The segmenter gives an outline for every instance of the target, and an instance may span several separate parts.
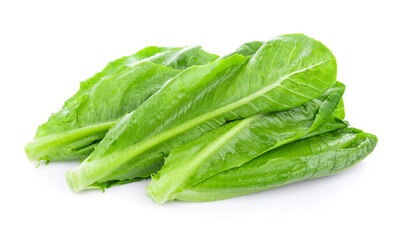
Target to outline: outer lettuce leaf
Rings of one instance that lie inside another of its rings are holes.
[[[231,169],[213,176],[190,188],[178,193],[174,194],[173,199],[177,199],[185,201],[211,201],[225,199],[265,190],[304,180],[326,176],[340,172],[352,166],[364,158],[373,151],[377,143],[377,137],[357,129],[350,128],[346,128],[333,132],[327,133],[310,138],[294,142],[268,152],[239,167]]]
[[[103,182],[132,179],[138,177],[147,177],[161,168],[164,158],[176,146],[182,145],[229,121],[248,117],[260,113],[287,110],[308,102],[322,94],[336,82],[336,59],[324,45],[317,41],[300,34],[282,36],[266,42],[261,47],[252,57],[244,57],[240,55],[236,55],[201,66],[197,66],[189,68],[170,80],[165,86],[149,99],[135,111],[124,118],[111,130],[93,153],[76,168],[68,172],[66,177],[70,187],[75,192],[88,188],[96,187]]]
[[[182,191],[218,173],[241,165],[270,150],[291,142],[305,137],[314,130],[323,125],[336,109],[342,97],[345,88],[342,83],[338,83],[324,94],[313,101],[287,111],[260,114],[241,120],[231,122],[200,137],[172,151],[166,160],[162,168],[152,179],[146,190],[148,196],[159,204],[172,199],[172,195]],[[330,131],[345,127],[347,125],[341,122],[336,128],[326,128],[321,131]]]
[[[164,85],[166,81],[178,74],[180,71],[175,69],[184,69],[193,65],[201,65],[215,60],[218,56],[204,52],[200,47],[170,48],[148,47],[133,55],[116,60],[108,64],[105,69],[91,78],[81,83],[80,89],[74,96],[67,100],[62,109],[58,112],[53,114],[46,123],[41,125],[38,129],[35,140],[26,145],[26,151],[29,158],[34,161],[43,160],[49,160],[54,161],[82,159],[90,154],[96,145],[105,135],[108,130],[125,114],[133,111]]]

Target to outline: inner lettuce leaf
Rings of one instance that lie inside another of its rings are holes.
[[[287,111],[258,114],[248,118],[231,122],[204,135],[178,148],[174,149],[166,159],[163,167],[156,175],[152,176],[152,180],[146,189],[146,194],[157,203],[161,204],[172,199],[172,195],[182,191],[218,173],[241,165],[268,151],[288,143],[304,138],[314,131],[315,135],[325,131],[331,131],[346,127],[345,123],[341,121],[333,128],[328,125],[317,132],[316,130],[330,118],[334,118],[333,114],[341,100],[346,86],[338,82],[319,97],[307,103]]]
[[[93,188],[110,181],[126,181],[139,177],[148,177],[160,169],[164,159],[174,147],[182,145],[230,121],[246,118],[261,113],[287,110],[306,103],[320,96],[335,83],[337,70],[335,58],[329,49],[318,41],[301,34],[292,34],[278,37],[266,42],[249,58],[238,54],[203,65],[190,67],[171,79],[155,94],[134,111],[123,118],[111,129],[92,154],[77,167],[66,174],[67,183],[74,192],[89,188]]]
[[[26,145],[25,149],[28,156],[32,161],[46,160],[51,161],[80,160],[88,156],[113,125],[124,115],[133,111],[157,91],[171,78],[177,75],[182,70],[194,65],[202,65],[215,60],[219,57],[204,51],[199,47],[170,48],[164,47],[147,47],[133,55],[116,60],[108,64],[101,72],[81,83],[79,91],[72,97],[66,101],[63,107],[59,112],[52,114],[47,122],[39,126],[34,140]]]
[[[300,181],[326,176],[340,172],[353,166],[372,152],[378,141],[377,137],[354,128],[345,128],[332,132],[326,133],[302,140],[296,141],[270,151],[240,166],[217,174],[183,191],[173,194],[172,200],[176,199],[186,201],[210,201],[226,199],[269,189]]]

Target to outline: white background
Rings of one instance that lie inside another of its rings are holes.
[[[404,163],[403,151],[404,59],[404,25],[403,8],[398,1],[222,1],[142,1],[0,1],[0,121],[1,130],[0,143],[1,155],[0,178],[0,239],[11,239],[220,239],[359,239],[403,239],[404,207],[403,187]],[[144,195],[147,180],[109,189],[104,194],[99,191],[89,191],[77,194],[71,193],[65,182],[64,174],[78,163],[54,163],[36,168],[28,162],[22,146],[33,137],[37,126],[46,121],[51,112],[57,111],[66,99],[78,89],[79,83],[99,71],[110,61],[150,45],[165,46],[201,45],[209,52],[223,54],[233,51],[242,43],[253,40],[266,40],[285,33],[304,33],[321,41],[333,51],[338,61],[338,79],[347,85],[345,99],[347,120],[354,126],[379,136],[379,143],[374,152],[364,161],[348,171],[333,176],[299,183],[260,193],[218,202],[202,203],[172,202],[159,207]]]

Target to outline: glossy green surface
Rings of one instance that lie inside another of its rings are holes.
[[[291,143],[270,151],[256,158],[241,166],[217,174],[181,192],[174,194],[172,199],[188,201],[211,201],[225,199],[265,190],[304,180],[335,174],[352,166],[372,152],[376,145],[377,141],[376,136],[351,128],[343,129],[302,140]]]
[[[332,131],[347,126],[341,120],[338,125],[327,125],[318,131],[314,131],[321,126],[330,118],[330,123],[333,123],[333,114],[341,100],[345,87],[342,83],[338,83],[318,98],[305,104],[287,111],[260,114],[241,120],[233,121],[198,138],[172,151],[166,160],[161,170],[155,175],[146,190],[147,195],[159,204],[172,199],[172,195],[182,191],[218,173],[241,165],[270,150],[291,142],[305,137],[310,133],[318,134],[324,131]]]
[[[124,115],[134,110],[156,92],[171,78],[177,75],[181,70],[194,65],[202,65],[215,60],[218,56],[204,52],[200,47],[170,48],[148,47],[133,55],[116,60],[108,64],[104,70],[80,84],[80,89],[74,96],[67,100],[64,106],[59,112],[52,114],[48,121],[39,127],[34,141],[27,144],[25,148],[28,156],[32,161],[47,160],[54,161],[82,159],[88,156],[113,125]]]
[[[76,168],[68,172],[66,177],[70,187],[75,192],[88,188],[95,187],[99,184],[107,181],[126,180],[138,177],[146,177],[155,172],[161,167],[163,158],[176,146],[184,144],[229,121],[244,118],[263,112],[269,112],[287,110],[308,102],[322,94],[336,82],[336,59],[324,45],[317,41],[300,34],[281,36],[264,43],[252,57],[247,57],[236,55],[201,66],[190,67],[172,79],[157,93],[150,98],[135,111],[124,118],[110,131],[92,154]]]

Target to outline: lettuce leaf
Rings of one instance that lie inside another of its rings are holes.
[[[300,106],[286,111],[260,114],[241,120],[234,121],[210,132],[172,151],[166,160],[164,166],[156,175],[152,176],[152,180],[146,189],[147,195],[159,204],[172,199],[172,195],[182,191],[220,172],[239,166],[268,151],[296,140],[304,138],[325,123],[329,118],[333,118],[332,114],[336,110],[346,87],[338,82],[319,98]],[[327,127],[313,133],[318,134],[324,131],[332,131],[347,126],[341,120],[338,125],[332,125],[337,128]]]
[[[265,190],[304,180],[321,177],[337,173],[353,166],[372,152],[378,142],[377,137],[354,128],[347,128],[323,134],[291,143],[270,151],[248,162],[243,165],[217,174],[183,191],[174,194],[171,198],[186,201],[211,201],[225,199]]]
[[[34,140],[26,145],[25,149],[28,156],[32,161],[47,160],[51,161],[74,160],[80,160],[88,156],[113,125],[124,115],[133,111],[157,91],[171,78],[178,74],[181,70],[194,65],[202,65],[215,60],[218,56],[205,52],[199,47],[170,48],[162,47],[148,47],[133,55],[116,60],[108,64],[104,69],[93,77],[81,83],[79,91],[67,101],[61,110],[51,116],[47,122],[39,126]]]
[[[302,34],[293,34],[281,36],[266,42],[250,57],[236,55],[201,66],[195,66],[187,69],[169,81],[155,94],[133,112],[127,115],[116,125],[111,129],[93,153],[77,167],[66,174],[66,178],[71,189],[75,192],[85,189],[94,187],[108,181],[125,181],[138,177],[147,177],[161,168],[164,158],[176,146],[180,146],[229,121],[245,118],[258,113],[280,111],[290,109],[308,102],[321,95],[336,82],[336,61],[330,50],[321,43]]]

